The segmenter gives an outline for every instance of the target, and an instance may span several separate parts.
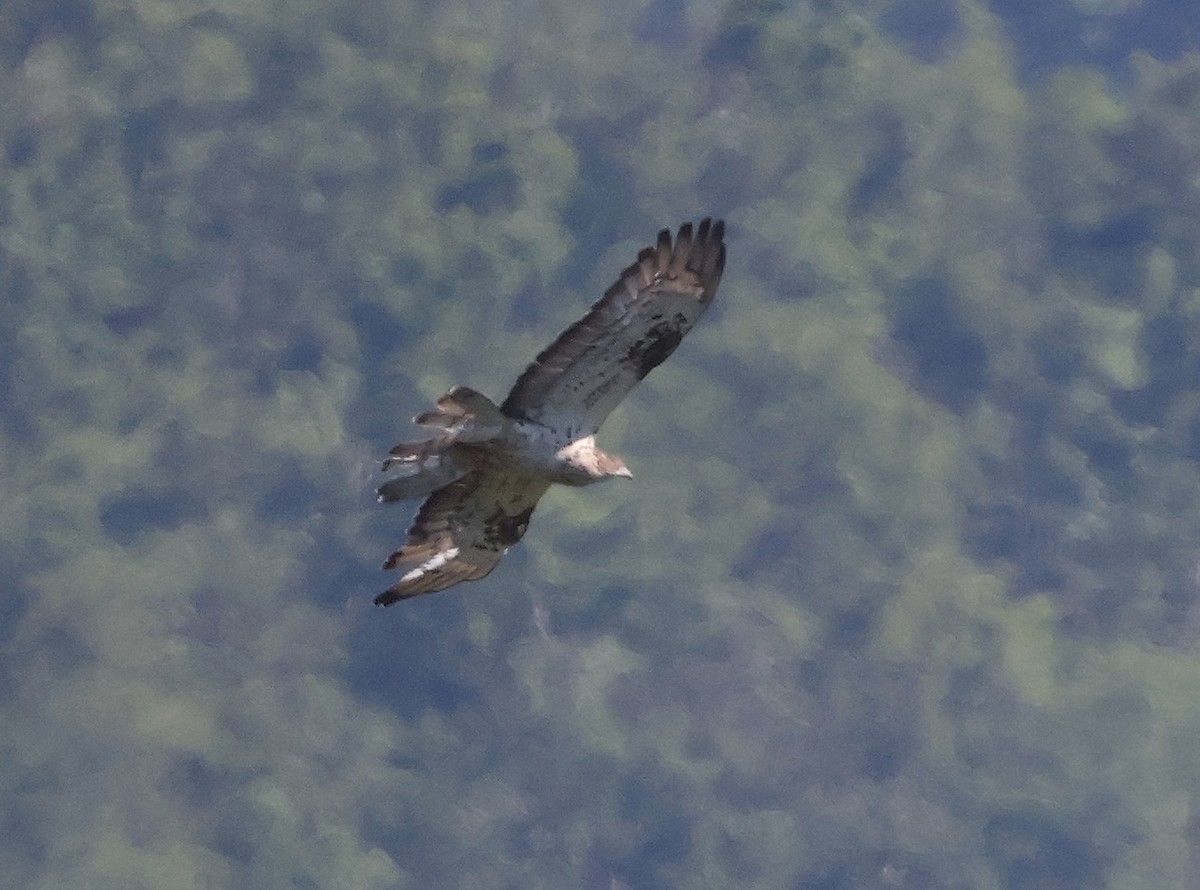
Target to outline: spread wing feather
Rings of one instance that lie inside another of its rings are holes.
[[[535,506],[550,484],[544,478],[509,468],[475,470],[435,492],[423,503],[402,547],[390,555],[384,564],[383,569],[411,566],[395,584],[375,599],[375,604],[387,606],[402,599],[438,591],[462,582],[481,579],[491,572],[507,550],[523,536]]]
[[[640,251],[637,262],[627,268],[585,317],[562,333],[521,375],[500,409],[508,416],[531,420],[571,432],[572,437],[594,434],[607,416],[639,381],[671,354],[706,309],[715,294],[723,272],[725,257],[723,221],[704,219],[694,232],[690,222],[681,226],[673,244],[669,230],[660,231],[656,245]]]

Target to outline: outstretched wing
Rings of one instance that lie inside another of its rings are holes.
[[[691,222],[681,226],[673,244],[669,230],[661,230],[655,246],[643,249],[634,262],[581,320],[566,330],[524,371],[500,409],[511,417],[528,419],[571,432],[572,437],[594,434],[606,417],[639,381],[671,354],[706,309],[717,290],[725,264],[724,222],[704,219],[693,233]]]
[[[375,604],[386,606],[403,599],[442,590],[461,582],[481,579],[491,572],[507,550],[523,536],[535,506],[550,485],[544,478],[505,468],[475,470],[431,494],[420,509],[403,547],[391,554],[384,564],[383,569],[412,566],[397,582],[375,599]]]

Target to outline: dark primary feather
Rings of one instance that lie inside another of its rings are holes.
[[[725,262],[724,223],[705,218],[694,232],[690,222],[681,226],[673,244],[669,230],[660,231],[656,245],[640,251],[637,262],[624,270],[617,281],[580,321],[568,328],[524,371],[500,408],[505,414],[570,429],[578,435],[593,435],[605,418],[639,381],[669,356],[707,308],[718,288]]]

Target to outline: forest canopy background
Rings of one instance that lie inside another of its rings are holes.
[[[0,476],[0,871],[19,887],[997,887],[1183,887],[1200,869],[1200,543],[1200,36],[1191,1],[1144,3],[871,0],[638,2],[15,0],[0,5]],[[688,341],[612,418],[601,438],[631,463],[637,484],[551,494],[522,544],[487,581],[380,613],[369,604],[410,513],[373,504],[378,459],[428,401],[456,382],[500,397],[528,360],[592,302],[657,229],[712,213],[729,220],[730,263],[717,303]]]

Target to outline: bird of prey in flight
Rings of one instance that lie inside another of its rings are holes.
[[[381,503],[426,496],[404,544],[387,558],[383,569],[404,568],[404,574],[374,602],[383,606],[485,577],[525,532],[537,502],[553,483],[579,487],[613,477],[631,477],[624,461],[597,448],[594,437],[606,417],[640,380],[669,356],[707,308],[717,290],[725,264],[724,222],[705,218],[697,227],[684,223],[673,240],[669,230],[660,230],[655,245],[646,247],[583,318],[568,328],[525,369],[500,407],[473,389],[457,385],[437,400],[436,409],[414,417],[414,422],[432,432],[423,439],[395,445],[382,467],[398,473],[377,489]]]

